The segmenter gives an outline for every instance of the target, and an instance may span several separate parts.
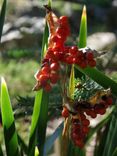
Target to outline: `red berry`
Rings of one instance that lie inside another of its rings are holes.
[[[72,60],[75,59],[71,56],[67,56],[66,61],[66,63],[71,64],[73,64],[74,61]]]
[[[80,67],[84,69],[85,67],[86,69],[87,65],[86,61],[84,61],[80,64],[79,65]]]
[[[84,146],[84,144],[82,140],[75,140],[75,145],[81,148],[85,147]]]
[[[69,111],[65,106],[62,111],[62,115],[65,119],[66,118],[69,116]]]
[[[55,62],[51,64],[50,67],[51,70],[58,71],[60,67],[58,62]]]
[[[85,134],[87,134],[89,131],[89,127],[84,126],[82,129]]]
[[[68,17],[66,16],[61,16],[59,19],[60,24],[67,24],[68,22]]]
[[[42,86],[44,86],[48,83],[47,82],[49,79],[48,75],[44,74],[41,74],[39,77],[38,81],[39,81]]]
[[[106,109],[102,108],[104,109],[100,109],[98,113],[101,115],[105,114],[106,113]]]
[[[51,73],[50,76],[50,82],[53,84],[57,83],[57,82],[59,78],[58,74],[56,73]]]
[[[92,112],[91,110],[90,115],[92,118],[96,118],[97,116],[97,115],[93,110]]]
[[[41,73],[46,74],[48,74],[50,71],[50,67],[48,66],[44,66],[43,68],[42,66]]]
[[[86,57],[88,60],[92,60],[94,57],[93,53],[92,52],[88,52],[86,53]]]
[[[54,35],[50,37],[52,38],[51,39],[52,41],[57,43],[58,42],[62,39],[61,38],[59,35]]]
[[[88,63],[90,67],[95,67],[96,65],[96,61],[94,60],[90,60]]]
[[[52,88],[50,84],[46,84],[46,86],[44,86],[44,90],[47,92],[50,92]]]
[[[88,119],[86,119],[82,121],[82,124],[86,126],[88,126],[90,123]]]
[[[108,105],[111,105],[113,102],[112,98],[110,97],[108,97],[106,101]]]
[[[76,55],[78,50],[76,46],[72,46],[69,50],[70,54],[72,55]]]
[[[85,120],[86,118],[87,117],[83,114],[80,114],[80,116],[81,120]]]

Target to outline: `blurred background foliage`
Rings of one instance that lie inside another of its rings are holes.
[[[48,2],[45,0],[11,0],[8,1],[6,18],[4,27],[3,32],[2,41],[0,47],[0,76],[4,76],[7,82],[12,102],[14,106],[14,109],[23,107],[23,112],[25,117],[25,121],[20,122],[21,118],[17,123],[17,127],[19,130],[23,131],[23,136],[25,139],[28,127],[26,121],[30,122],[30,118],[26,116],[29,109],[29,115],[32,111],[30,112],[30,104],[31,99],[33,100],[34,93],[32,91],[33,86],[35,83],[34,75],[38,68],[39,68],[41,47],[42,41],[42,35],[44,30],[45,18],[45,8],[42,6]],[[105,51],[106,54],[101,56],[97,58],[98,64],[98,68],[103,71],[110,77],[116,81],[117,81],[117,37],[116,39],[117,31],[117,0],[58,0],[53,0],[52,7],[55,12],[58,16],[63,15],[68,15],[71,28],[71,37],[68,38],[67,44],[71,45],[73,42],[74,46],[78,40],[78,32],[80,24],[80,19],[83,5],[85,4],[87,5],[88,25],[88,37],[87,42],[89,47],[99,51]],[[25,109],[20,103],[20,98],[19,101],[19,106],[17,106],[17,100],[19,96],[27,97],[31,97],[28,102],[29,102],[29,108],[27,103]],[[57,97],[55,97],[54,102],[50,99],[51,103],[55,103]],[[0,141],[2,140],[2,136],[0,134]],[[4,1],[0,0],[0,5]],[[25,123],[26,126],[22,126]],[[24,127],[21,130],[20,127]],[[56,91],[59,92],[59,90]],[[61,104],[61,98],[60,101]]]
[[[38,67],[38,64],[40,59],[40,55],[42,39],[42,35],[44,27],[44,23],[45,11],[43,5],[48,2],[45,0],[35,1],[37,0],[18,0],[16,1],[12,0],[8,2],[6,20],[3,31],[2,42],[0,46],[0,75],[6,75],[7,81],[9,84],[10,92],[13,97],[20,95],[27,92],[31,92],[31,89],[35,80],[34,80],[33,76],[35,72]],[[98,59],[98,65],[101,70],[106,70],[107,73],[112,73],[112,77],[116,80],[116,71],[115,73],[116,67],[116,36],[117,22],[115,17],[113,21],[113,16],[116,17],[117,11],[115,11],[117,6],[116,1],[108,0],[75,0],[71,1],[67,0],[59,0],[61,1],[54,0],[52,6],[54,10],[58,16],[65,15],[69,16],[69,20],[71,28],[71,37],[69,38],[67,43],[71,45],[72,41],[75,45],[78,38],[78,33],[81,13],[82,7],[85,3],[87,5],[88,23],[88,34],[89,38],[88,42],[90,47],[97,42],[97,47],[95,46],[93,47],[97,50],[105,50],[108,54]],[[108,43],[105,43],[103,40],[108,40]],[[109,35],[105,32],[111,32]],[[99,39],[102,38],[102,44]],[[100,45],[105,44],[105,47]],[[0,3],[2,3],[2,0],[0,0]],[[14,83],[11,82],[11,78],[12,80]],[[108,59],[111,57],[111,60]],[[105,34],[101,34],[101,33],[105,33]],[[21,91],[20,93],[19,88]]]

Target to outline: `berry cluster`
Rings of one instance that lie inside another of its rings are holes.
[[[96,62],[94,59],[93,53],[91,52],[92,51],[83,53],[83,51],[78,49],[77,46],[65,46],[64,44],[67,38],[70,34],[70,30],[68,22],[68,18],[66,16],[62,16],[58,19],[57,19],[56,23],[55,23],[51,21],[50,23],[50,17],[48,22],[51,29],[50,34],[48,48],[45,56],[42,62],[42,66],[41,70],[36,73],[35,77],[38,83],[37,84],[34,89],[34,90],[38,90],[41,88],[48,92],[51,90],[53,84],[56,84],[60,77],[60,76],[59,72],[61,68],[61,64],[76,64],[80,66],[81,68],[85,68],[89,65],[90,67],[94,67],[96,66]]]
[[[102,115],[105,114],[106,110],[112,103],[112,98],[109,96],[103,95],[105,96],[102,96],[99,102],[93,105],[89,103],[86,101],[81,101],[77,102],[79,101],[74,102],[74,113],[69,111],[66,107],[64,107],[62,112],[62,116],[65,118],[69,117],[70,113],[72,117],[71,126],[71,138],[75,145],[81,148],[84,146],[85,139],[89,131],[89,127],[90,123],[89,119],[87,119],[87,116],[90,116],[92,118],[96,118],[98,114]]]

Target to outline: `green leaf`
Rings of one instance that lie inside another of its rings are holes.
[[[52,5],[52,0],[48,0],[48,6],[51,7]]]
[[[63,129],[64,123],[63,125],[63,121],[57,128],[51,136],[48,136],[50,137],[46,140],[44,148],[44,156],[48,155],[47,154],[51,149],[56,139],[61,135]]]
[[[35,98],[35,102],[34,106],[32,119],[31,126],[30,135],[28,151],[28,155],[30,156],[34,155],[35,151],[35,146],[38,145],[39,151],[39,155],[42,156],[43,156],[43,151],[45,139],[47,123],[48,113],[49,94],[43,91],[43,90],[39,90],[41,91],[38,91]],[[48,39],[49,33],[47,23],[46,21],[43,37],[42,46],[41,57],[41,61],[42,61],[45,55],[46,49],[48,45]],[[52,1],[48,0],[48,4],[50,7]]]
[[[45,139],[46,135],[46,131],[48,118],[48,108],[49,98],[49,94],[47,92],[43,91],[42,99],[41,104],[41,109],[39,118],[38,122],[37,135],[38,140],[37,141],[40,154],[40,156],[43,156],[44,148]]]
[[[1,78],[1,108],[2,122],[4,131],[4,135],[6,148],[7,156],[14,156],[19,155],[18,147],[18,143],[17,134],[15,128],[14,118],[12,109],[11,105],[8,91],[6,83],[4,79],[5,78]]]
[[[18,142],[23,152],[26,154],[28,153],[28,147],[24,142],[20,136],[18,134]]]
[[[42,45],[41,58],[41,62],[44,57],[46,52],[46,50],[48,44],[48,40],[49,32],[47,23],[46,21],[45,26],[43,37]]]
[[[117,140],[116,142],[117,138],[117,117],[116,119],[117,115],[117,110],[115,110],[114,114],[113,112],[112,120],[110,124],[110,127],[108,133],[106,142],[104,150],[103,156],[110,156],[113,152],[117,146]]]
[[[116,95],[117,97],[117,83],[105,75],[101,72],[95,68],[92,68],[88,67],[84,69],[79,68],[81,67],[75,66],[77,69],[83,73],[91,78],[106,89],[109,88],[111,89],[112,93]]]
[[[39,156],[39,151],[37,145],[35,148],[35,156]]]
[[[40,114],[41,104],[43,92],[41,89],[40,91],[39,91],[36,93],[34,105],[33,112],[31,125],[30,134],[29,140],[28,155],[30,156],[34,155],[35,150],[36,138],[37,129],[39,117]]]
[[[72,65],[70,77],[69,82],[69,95],[71,99],[74,99],[74,95],[75,87],[75,76],[74,69],[74,65]]]
[[[0,144],[0,156],[3,156],[3,152]]]
[[[87,43],[87,20],[86,9],[86,5],[85,7],[84,5],[81,19],[80,26],[79,39],[78,46],[79,48],[83,48],[86,47]]]
[[[112,155],[113,156],[117,156],[117,147],[116,147]]]
[[[6,10],[7,0],[4,0],[3,3],[0,15],[0,41],[1,43],[1,39],[3,27],[4,23]]]

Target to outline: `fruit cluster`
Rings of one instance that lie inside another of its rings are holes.
[[[41,88],[48,92],[51,90],[53,84],[56,84],[60,77],[59,71],[61,70],[61,64],[75,64],[81,67],[82,68],[86,68],[87,66],[94,67],[96,66],[96,62],[94,59],[94,57],[92,51],[83,53],[83,51],[78,49],[77,46],[65,46],[64,44],[67,38],[70,34],[70,30],[68,22],[68,18],[65,16],[61,16],[58,20],[57,18],[56,22],[50,18],[51,13],[50,15],[49,13],[47,20],[49,24],[50,30],[50,35],[49,39],[48,48],[46,52],[46,54],[42,62],[42,68],[36,73],[35,77],[37,81],[37,85],[35,86],[34,90],[38,90]]]
[[[90,123],[89,119],[87,119],[87,116],[90,116],[92,118],[96,118],[98,114],[102,115],[105,114],[106,110],[112,103],[112,98],[109,96],[103,95],[105,96],[102,96],[99,102],[93,105],[85,101],[75,102],[74,103],[74,113],[70,112],[65,106],[62,112],[62,116],[65,118],[69,117],[70,113],[72,117],[71,124],[71,138],[75,145],[81,148],[84,146],[85,139],[89,131],[89,127]]]

